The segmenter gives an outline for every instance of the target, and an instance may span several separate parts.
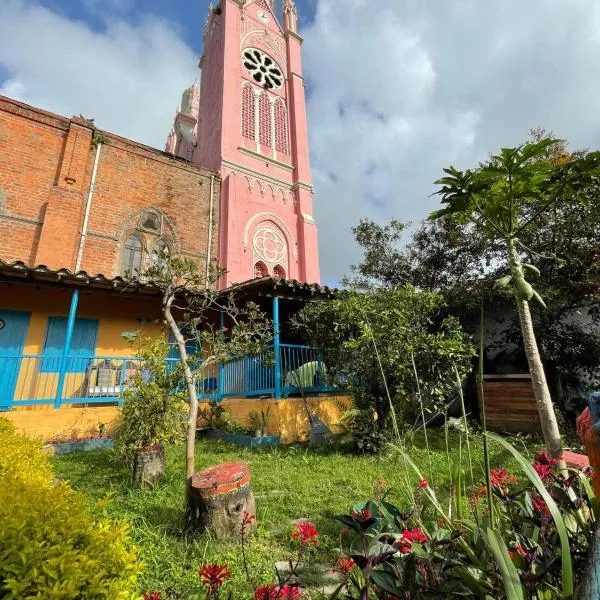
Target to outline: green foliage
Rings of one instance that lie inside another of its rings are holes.
[[[442,296],[431,292],[420,292],[410,286],[387,290],[374,290],[366,293],[344,292],[331,301],[311,304],[303,309],[297,319],[297,325],[307,331],[312,343],[321,349],[333,384],[343,385],[351,392],[357,408],[376,412],[376,429],[383,431],[389,428],[390,406],[388,390],[397,415],[407,418],[416,412],[419,391],[426,406],[431,409],[440,404],[454,386],[454,367],[458,367],[461,378],[469,371],[473,348],[455,318],[443,318],[440,314],[444,304]],[[362,428],[366,426],[365,418],[361,417],[357,424]],[[416,380],[412,360],[413,356],[418,376]]]
[[[453,499],[446,510],[436,494],[442,490],[425,479],[413,461],[405,453],[404,460],[418,478],[414,483],[415,499],[412,510],[404,512],[391,503],[381,500],[355,504],[351,513],[336,517],[345,527],[341,534],[343,553],[354,560],[356,567],[346,573],[344,583],[335,597],[355,600],[401,593],[409,598],[430,598],[460,597],[486,600],[492,597],[510,600],[567,600],[573,598],[575,584],[582,582],[586,569],[586,553],[592,543],[596,500],[585,474],[572,473],[567,479],[556,471],[556,464],[547,453],[540,453],[533,465],[511,445],[497,436],[490,437],[501,444],[523,468],[527,477],[521,482],[506,469],[494,469],[491,473],[492,507],[485,500],[485,487],[482,482],[470,488],[469,503],[465,502],[466,488],[462,475],[453,477]],[[495,516],[495,527],[490,524],[492,511]]]
[[[370,409],[352,409],[344,412],[341,416],[339,425],[342,432],[342,436],[347,437],[351,445],[351,448],[360,453],[371,454],[378,454],[392,438],[390,431],[382,430],[378,427],[376,413]]]
[[[169,351],[169,346],[163,336],[155,338],[143,339],[138,342],[138,355],[144,368],[131,379],[124,395],[124,403],[120,411],[120,418],[115,434],[115,450],[119,456],[131,462],[137,449],[162,444],[176,440],[183,439],[187,417],[187,407],[182,389],[182,375],[178,363],[174,366],[166,361]]]
[[[136,592],[137,580],[141,567],[130,541],[129,526],[123,521],[113,521],[102,515],[92,518],[87,514],[85,499],[63,482],[54,485],[52,467],[36,442],[18,434],[6,420],[0,418],[0,598],[7,600],[20,600],[24,598],[38,598],[62,600],[78,600],[84,598],[99,600],[133,600],[139,597]]]

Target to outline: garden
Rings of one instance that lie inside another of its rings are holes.
[[[353,402],[336,423],[337,434],[324,437],[316,444],[247,448],[198,435],[199,417],[234,433],[266,433],[269,412],[253,414],[249,423],[236,423],[215,403],[202,409],[196,384],[226,360],[265,353],[270,346],[272,323],[256,304],[241,305],[212,291],[192,260],[166,256],[145,275],[163,291],[164,317],[180,359],[174,364],[165,360],[173,348],[163,339],[135,340],[144,368],[129,384],[111,449],[47,457],[36,442],[18,435],[5,419],[0,424],[0,598],[106,598],[150,600],[332,598],[349,600],[433,598],[492,598],[548,600],[597,597],[595,570],[590,568],[600,504],[597,496],[598,482],[589,468],[570,468],[563,449],[585,443],[593,466],[598,454],[594,417],[585,410],[588,395],[598,384],[597,277],[598,194],[599,152],[568,153],[563,142],[533,131],[533,141],[500,152],[472,171],[449,168],[437,183],[443,206],[402,245],[406,225],[396,220],[385,227],[365,220],[353,231],[365,257],[333,299],[307,303],[286,325],[320,350],[324,366],[315,367]],[[487,429],[484,375],[495,371],[529,373],[539,424],[539,435],[499,435]],[[491,321],[502,322],[501,335],[489,336]],[[574,435],[575,416],[581,413],[578,435]],[[216,477],[231,472],[236,481]]]

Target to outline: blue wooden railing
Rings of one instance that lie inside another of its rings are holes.
[[[142,360],[134,357],[102,356],[85,357],[69,356],[20,355],[0,358],[0,411],[20,406],[43,405],[54,406],[108,403],[121,403],[128,382],[137,374],[144,372]],[[199,377],[196,384],[198,394],[201,399],[235,397],[249,398],[256,397],[286,397],[291,394],[328,392],[333,390],[325,380],[326,370],[319,352],[308,346],[280,344],[277,353],[273,345],[265,352],[258,355],[233,359],[221,365],[215,365]],[[174,367],[177,362],[177,358],[170,358],[166,361]]]

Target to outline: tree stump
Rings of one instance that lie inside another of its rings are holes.
[[[149,447],[140,448],[135,451],[135,455],[133,469],[133,480],[135,485],[139,487],[153,487],[165,476],[165,461],[164,448],[161,444]]]
[[[195,474],[192,479],[188,509],[190,524],[193,529],[202,531],[207,529],[219,540],[237,540],[240,536],[240,531],[243,515],[247,513],[254,517],[256,513],[254,495],[251,487],[249,466],[244,463],[228,463],[214,466]],[[245,530],[249,533],[256,525],[255,517]]]

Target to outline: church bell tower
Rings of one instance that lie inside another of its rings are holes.
[[[309,157],[305,92],[301,58],[302,39],[297,30],[297,11],[294,0],[284,0],[282,15],[276,14],[275,0],[221,0],[219,4],[211,7],[204,33],[204,52],[200,62],[201,74],[198,112],[188,108],[177,115],[174,132],[170,133],[167,149],[192,160],[196,164],[220,173],[222,180],[219,216],[219,266],[228,269],[221,288],[263,275],[319,283],[317,232],[312,210],[312,190]],[[195,97],[191,87],[186,98]]]

